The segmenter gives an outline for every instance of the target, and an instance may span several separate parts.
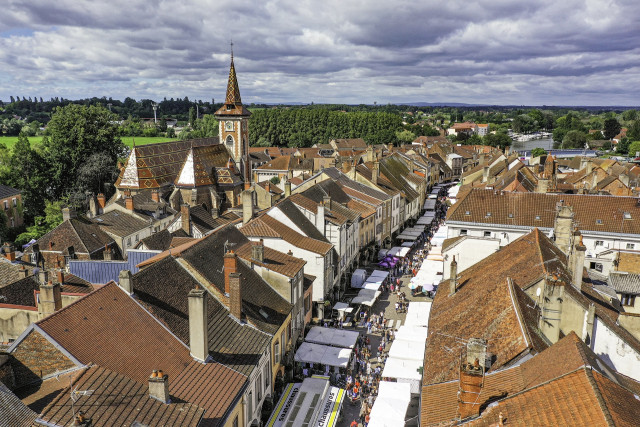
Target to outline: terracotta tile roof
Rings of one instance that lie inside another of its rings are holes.
[[[263,262],[258,262],[252,258],[252,250],[251,248],[256,242],[250,242],[238,248],[236,254],[241,258],[251,263],[257,264],[288,277],[293,278],[303,268],[306,263],[303,259],[294,257],[273,249],[266,247],[263,248]]]
[[[352,198],[347,204],[348,208],[359,213],[363,219],[373,215],[377,212],[369,205],[358,201]]]
[[[269,181],[261,181],[263,182],[259,182],[255,185],[258,185],[264,189],[270,192],[272,192],[276,194],[282,194],[283,190]]]
[[[323,255],[329,252],[333,248],[332,244],[325,241],[318,240],[300,234],[273,218],[268,215],[264,215],[262,219],[264,223],[286,241],[298,247]]]
[[[0,255],[0,287],[24,278],[24,274],[23,268],[27,270],[27,275],[32,275],[34,267],[29,265],[18,263],[12,263],[7,259]]]
[[[640,208],[635,197],[622,197],[599,195],[585,195],[495,192],[491,190],[472,189],[463,198],[459,197],[457,203],[448,211],[447,216],[448,221],[468,222],[490,224],[501,224],[528,227],[553,228],[557,203],[563,200],[566,205],[572,206],[575,220],[578,227],[581,231],[594,231],[599,232],[640,234]],[[631,213],[631,219],[623,219],[623,212]]]
[[[119,188],[158,188],[164,185],[173,183],[192,147],[210,146],[219,144],[218,137],[179,141],[171,141],[163,143],[140,145],[133,148],[133,154],[130,155],[115,184]],[[135,164],[131,163],[135,160]]]
[[[242,309],[247,321],[262,331],[272,335],[282,326],[293,307],[284,299],[253,270],[242,262],[238,262],[237,272],[241,274],[241,282],[243,301]],[[220,295],[224,295],[224,282],[223,259],[225,248],[234,250],[250,241],[234,226],[226,226],[200,240],[182,252],[181,258],[187,262],[190,268],[194,270],[204,278]],[[229,304],[225,299],[224,304]]]
[[[189,237],[182,229],[180,229],[172,233],[165,229],[151,235],[141,240],[141,245],[144,244],[148,250],[159,250],[163,251],[170,248],[174,237]]]
[[[263,221],[262,216],[252,220],[248,223],[242,226],[240,230],[244,235],[254,237],[266,237],[277,238],[281,236],[278,233]]]
[[[73,425],[74,420],[73,412],[83,411],[92,421],[91,426],[130,426],[135,422],[145,425],[188,426],[198,426],[205,410],[192,403],[181,402],[165,404],[149,396],[148,384],[135,381],[125,376],[95,365],[79,371],[73,382],[73,388],[79,390],[92,390],[91,394],[78,397],[72,405],[69,386],[60,392],[41,414],[41,419],[57,425]],[[171,387],[176,378],[169,378],[171,389],[175,390],[175,386]]]
[[[366,149],[367,145],[365,141],[361,138],[352,138],[350,139],[337,139],[333,140],[338,148],[339,149],[349,149],[353,148]]]
[[[75,253],[82,253],[89,254],[101,250],[107,245],[115,246],[115,241],[110,236],[100,229],[99,225],[83,218],[78,217],[63,222],[57,227],[40,238],[37,242],[41,251],[59,251],[64,253],[70,247],[74,248]],[[26,251],[31,252],[33,247],[31,247]],[[51,243],[52,249],[49,248]]]
[[[133,275],[133,282],[135,297],[174,334],[184,343],[189,343],[188,307],[188,292],[202,285],[182,264],[171,256]],[[207,299],[207,308],[209,331],[209,342],[210,354],[215,361],[231,368],[245,375],[250,375],[257,363],[256,355],[262,354],[270,342],[270,336],[261,332],[247,324],[241,324],[230,317],[228,309],[210,294]]]
[[[462,236],[458,236],[453,238],[448,238],[444,240],[442,244],[441,251],[444,252],[462,240],[466,239],[467,236],[463,235]]]
[[[257,168],[257,170],[273,170],[288,171],[290,168],[291,156],[287,155],[283,155],[273,159],[269,162]]]

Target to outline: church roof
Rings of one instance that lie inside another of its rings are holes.
[[[133,148],[125,166],[121,171],[115,185],[119,188],[139,189],[156,188],[173,183],[180,172],[185,161],[192,148],[218,145],[218,137],[179,141],[175,141],[137,146]]]
[[[230,156],[225,146],[221,144],[207,146],[195,147],[190,150],[175,181],[176,186],[186,187],[209,186],[214,184],[214,179],[213,172],[215,168],[226,168]]]
[[[219,115],[248,116],[252,114],[242,105],[242,103],[235,68],[233,58],[232,54],[231,60],[228,83],[225,101],[225,104],[214,114]]]

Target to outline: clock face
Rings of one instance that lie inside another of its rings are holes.
[[[226,121],[225,124],[225,129],[228,131],[233,131],[234,127],[234,122],[232,121]]]

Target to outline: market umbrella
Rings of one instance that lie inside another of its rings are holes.
[[[388,268],[389,268],[389,263],[384,261],[377,264],[381,267]]]
[[[434,290],[434,285],[432,284],[427,284],[423,286],[423,290],[429,292],[430,292]]]
[[[419,285],[416,283],[415,282],[411,282],[409,285],[409,288],[412,290],[416,289]]]

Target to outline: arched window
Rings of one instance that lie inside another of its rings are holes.
[[[234,140],[232,136],[233,135],[228,135],[226,139],[226,144],[230,146],[233,146],[234,144]]]

